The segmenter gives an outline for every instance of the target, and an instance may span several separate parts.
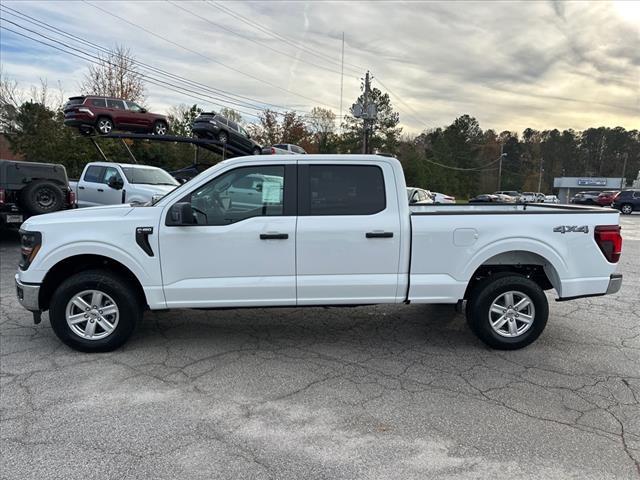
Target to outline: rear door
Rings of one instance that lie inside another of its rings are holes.
[[[299,211],[296,242],[297,296],[299,305],[389,303],[398,301],[397,294],[401,232],[398,203],[392,167],[388,163],[364,162],[352,166],[341,162],[321,164],[299,161]]]
[[[107,109],[111,116],[114,123],[114,128],[123,128],[127,129],[131,128],[135,128],[135,124],[131,124],[134,120],[129,116],[127,110],[126,112],[124,101],[115,99],[107,99]]]

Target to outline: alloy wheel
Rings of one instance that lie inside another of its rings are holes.
[[[118,307],[111,297],[102,291],[96,290],[85,290],[73,296],[67,305],[65,312],[67,324],[73,333],[84,339],[91,340],[99,340],[107,337],[115,331],[119,320],[119,311]]]
[[[110,133],[112,129],[112,124],[110,120],[106,119],[101,119],[98,123],[98,129],[101,133],[106,134]]]
[[[535,309],[533,302],[529,296],[522,292],[516,291],[509,291],[500,294],[492,303],[489,312],[489,322],[494,332],[503,337],[515,338],[525,333],[533,324],[535,317]]]

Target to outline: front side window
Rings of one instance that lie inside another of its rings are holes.
[[[225,173],[204,185],[180,200],[182,202],[190,202],[198,225],[227,225],[250,218],[260,216],[282,216],[284,211],[284,166],[253,166],[238,168]]]
[[[633,194],[633,198],[640,198],[640,191],[635,191]]]
[[[383,173],[380,167],[365,165],[309,165],[309,215],[369,215],[377,213],[386,208],[386,199]]]
[[[84,176],[84,181],[88,182],[97,183],[102,183],[103,174],[104,174],[105,167],[101,166],[90,166],[87,170]]]
[[[228,120],[228,126],[232,129],[238,131],[238,127],[237,123],[234,122],[230,120]]]
[[[107,99],[107,107],[109,108],[123,110],[125,109],[124,104],[125,103],[121,100]]]
[[[240,133],[247,138],[249,138],[249,134],[247,132],[244,128],[240,126],[239,129]]]
[[[102,183],[107,184],[109,183],[110,179],[114,177],[119,180],[121,181],[122,179],[120,174],[116,168],[112,167],[106,167],[105,170]]]
[[[126,103],[128,110],[132,111],[133,112],[140,113],[142,109],[143,108],[132,102],[127,101]]]

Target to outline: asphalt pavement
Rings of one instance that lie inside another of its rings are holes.
[[[548,326],[537,342],[522,351],[504,352],[489,350],[469,332],[463,317],[450,306],[385,306],[381,307],[150,312],[123,349],[107,354],[79,354],[57,341],[45,314],[39,326],[15,299],[13,278],[19,255],[17,236],[5,235],[0,244],[0,479],[322,479],[531,478],[628,479],[640,477],[640,214],[622,218],[624,249],[619,270],[625,277],[620,294],[552,304]]]

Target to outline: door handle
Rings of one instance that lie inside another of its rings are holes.
[[[393,236],[393,232],[367,232],[366,234],[366,238],[392,238]]]
[[[104,190],[99,188],[96,190],[99,192],[104,192]]]
[[[83,186],[78,186],[78,189],[80,189],[84,190],[86,188]]]
[[[262,240],[277,239],[281,240],[284,239],[288,239],[288,234],[284,233],[275,233],[271,234],[260,234],[260,239]]]

